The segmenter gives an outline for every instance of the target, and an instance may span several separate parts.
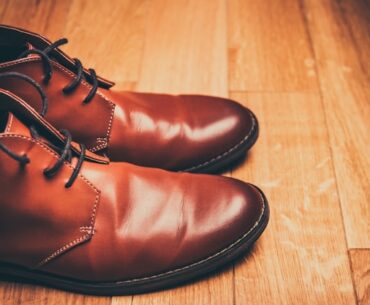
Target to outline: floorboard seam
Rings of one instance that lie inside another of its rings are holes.
[[[338,182],[338,177],[336,169],[334,162],[334,155],[333,150],[331,146],[331,137],[328,124],[327,117],[327,113],[324,101],[324,97],[321,79],[320,72],[316,64],[314,68],[317,76],[317,80],[319,91],[320,98],[322,109],[324,116],[324,123],[326,127],[326,134],[328,141],[328,145],[330,153],[330,165],[332,169],[335,179],[335,186],[338,197],[339,208],[341,216],[343,230],[345,242],[345,245],[347,249],[347,263],[349,267],[351,280],[352,284],[352,292],[357,305],[358,303],[357,298],[356,287],[352,270],[351,260],[349,254],[349,247],[346,228],[345,224],[344,219],[341,196],[340,194]],[[298,0],[300,9],[307,34],[311,50],[315,63],[317,62],[317,58],[314,46],[314,41],[310,29],[309,22],[307,19],[305,0]]]

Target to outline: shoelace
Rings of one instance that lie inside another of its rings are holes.
[[[65,161],[71,162],[72,158],[72,151],[71,149],[72,137],[69,131],[63,129],[59,131],[65,136],[65,146],[61,149],[53,144],[49,143],[49,146],[59,153],[60,155],[58,159],[53,166],[48,168],[44,169],[43,174],[48,178],[52,178],[60,169]],[[65,185],[66,189],[67,188],[71,187],[76,179],[80,171],[85,157],[86,149],[85,145],[80,144],[80,148],[81,152],[79,158],[75,167],[73,170],[72,174],[69,179]],[[39,139],[39,134],[33,125],[30,129],[32,135],[35,139]]]
[[[61,168],[66,161],[70,163],[72,159],[72,148],[71,150],[72,137],[69,131],[63,129],[59,131],[65,138],[64,147],[60,148],[52,143],[48,143],[49,146],[57,152],[59,153],[59,157],[52,167],[44,169],[43,174],[48,178],[52,178]],[[37,89],[41,96],[43,101],[43,109],[47,109],[47,100],[46,95],[42,88],[36,81],[29,77],[25,75],[19,73],[13,72],[7,72],[5,73],[0,73],[0,77],[17,77],[27,81],[31,84]],[[64,186],[69,189],[73,184],[78,176],[85,158],[86,152],[86,146],[80,143],[80,155],[76,165],[73,170],[72,174]],[[7,154],[10,157],[17,161],[23,166],[27,165],[31,161],[26,154],[20,155],[14,152],[10,149],[4,144],[0,142],[0,150]],[[37,140],[41,137],[34,126],[30,126],[30,130],[32,137]]]
[[[79,85],[83,79],[87,80],[87,81],[92,83],[92,87],[90,91],[83,101],[83,103],[89,103],[95,95],[97,91],[99,85],[96,73],[94,69],[88,69],[89,73],[90,74],[84,73],[83,65],[80,60],[76,58],[73,59],[77,72],[76,77],[70,84],[63,88],[63,92],[66,94],[73,92]],[[20,58],[26,57],[31,54],[35,54],[39,55],[43,63],[44,69],[44,83],[47,84],[50,80],[52,78],[53,70],[49,54],[57,48],[69,42],[65,37],[56,41],[43,50],[36,49],[32,49],[24,51],[19,57]]]
[[[0,73],[0,78],[18,78],[23,80],[27,82],[36,88],[40,95],[42,100],[42,108],[40,114],[43,118],[46,114],[48,107],[48,100],[46,95],[43,89],[42,88],[35,80],[28,76],[17,72],[3,72],[5,73]]]

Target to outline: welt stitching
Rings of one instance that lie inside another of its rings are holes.
[[[232,248],[252,232],[260,223],[265,212],[266,208],[266,204],[265,200],[260,192],[251,185],[250,185],[256,193],[258,193],[260,202],[262,205],[262,210],[258,220],[256,222],[250,230],[237,240],[233,243],[227,247],[209,257],[192,264],[166,272],[159,274],[147,277],[134,279],[120,282],[118,283],[128,283],[140,281],[157,278],[163,276],[171,274],[188,269],[208,261],[219,255],[220,255]]]
[[[256,125],[256,121],[254,117],[250,112],[249,114],[252,120],[252,126],[250,130],[246,136],[238,143],[227,151],[205,162],[195,166],[181,170],[182,171],[190,171],[195,170],[201,167],[203,167],[220,159],[226,156],[231,153],[245,143],[251,135],[252,133],[255,129]]]
[[[262,206],[262,210],[258,220],[256,222],[245,234],[227,247],[216,253],[204,259],[192,264],[166,272],[159,274],[147,277],[140,278],[124,281],[121,283],[128,283],[152,279],[171,274],[188,269],[208,261],[219,255],[220,255],[232,248],[252,232],[260,223],[265,212],[266,208],[266,204],[265,200],[260,192],[254,187],[250,185],[256,194],[258,194],[259,199]],[[87,240],[91,237],[92,234],[87,234],[67,244],[40,262],[35,268],[41,267],[43,265],[60,254],[77,244]],[[86,183],[87,183],[96,191],[98,191],[95,202],[93,212],[91,219],[91,223],[94,225],[96,215],[96,211],[100,192],[86,179]],[[48,151],[50,152],[49,149],[39,142],[24,136],[18,135],[0,135],[0,137],[15,137],[24,138],[30,140],[40,145]],[[52,155],[57,155],[56,154],[51,151]],[[84,178],[81,174],[80,177]]]
[[[97,90],[96,94],[97,94],[101,97],[107,102],[108,102],[111,107],[111,112],[105,137],[106,139],[105,143],[99,144],[94,146],[88,149],[94,152],[102,149],[108,146],[108,143],[112,126],[114,114],[115,104],[103,94]],[[0,69],[24,63],[31,62],[35,62],[40,61],[39,57],[30,57],[32,58],[21,59],[13,61],[8,63],[0,64]],[[52,60],[51,61],[52,65],[53,65],[57,67],[62,71],[75,79],[75,75],[70,71],[58,63]],[[81,84],[85,86],[86,88],[91,89],[91,85],[86,82],[87,81],[81,80]]]
[[[81,242],[86,240],[93,235],[90,233],[78,238],[71,242],[63,246],[36,265],[37,266],[33,268],[38,268],[75,245]],[[80,173],[79,176],[96,194],[92,214],[90,218],[90,227],[95,228],[95,223],[97,208],[100,197],[100,191],[86,178]],[[55,157],[58,158],[57,154],[41,142],[31,138],[22,135],[12,134],[1,134],[0,138],[19,138],[28,140],[38,145]],[[62,162],[67,166],[73,170],[73,168],[68,162]]]

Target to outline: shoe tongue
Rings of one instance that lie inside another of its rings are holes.
[[[11,113],[9,113],[8,120],[8,121],[5,128],[5,133],[12,133],[29,137],[31,137],[31,133],[28,127],[23,123],[14,115]]]

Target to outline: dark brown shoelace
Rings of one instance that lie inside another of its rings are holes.
[[[63,88],[63,92],[66,94],[73,92],[79,85],[83,79],[92,84],[92,87],[90,91],[83,101],[83,103],[89,103],[95,95],[99,86],[99,84],[96,73],[94,69],[88,69],[89,73],[85,73],[82,64],[80,60],[76,58],[73,59],[77,72],[76,77],[70,84]],[[31,54],[35,54],[39,55],[43,63],[44,69],[44,83],[47,84],[52,77],[53,71],[50,55],[55,49],[69,42],[65,37],[56,41],[43,50],[36,49],[32,49],[24,51],[19,57],[20,58],[26,57]]]
[[[42,88],[35,80],[28,76],[24,74],[16,72],[3,72],[5,73],[0,73],[0,78],[17,78],[25,81],[35,87],[40,95],[42,100],[42,108],[40,114],[43,118],[46,114],[48,107],[48,100],[46,94]]]
[[[62,129],[64,130],[60,130],[61,134],[65,137],[64,145],[65,146],[61,148],[51,143],[47,144],[58,153],[59,157],[52,167],[44,169],[43,174],[48,178],[52,178],[61,168],[66,161],[70,163],[72,159],[72,148],[71,150],[72,137],[69,131]],[[25,75],[15,72],[8,72],[4,73],[0,73],[0,78],[11,77],[19,78],[28,82],[36,88],[40,94],[42,100],[43,108],[42,112],[46,114],[47,106],[47,98],[45,93],[41,86],[37,82],[31,78]],[[67,188],[71,187],[76,179],[81,169],[84,159],[85,159],[86,149],[85,145],[80,144],[80,153],[78,161],[76,165],[73,170],[72,174],[65,185],[66,189]],[[17,161],[22,165],[20,166],[25,166],[31,161],[26,154],[20,155],[14,152],[10,149],[4,144],[0,142],[0,150],[8,155],[8,156]],[[32,137],[36,140],[40,138],[36,128],[31,125],[30,130]]]

